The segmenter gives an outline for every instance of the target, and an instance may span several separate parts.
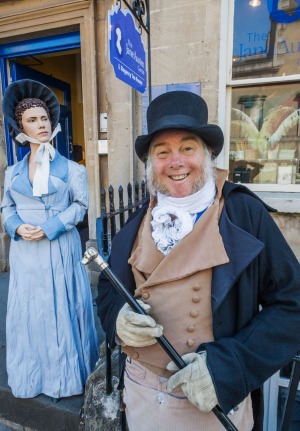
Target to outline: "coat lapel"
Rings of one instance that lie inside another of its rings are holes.
[[[219,202],[217,198],[214,203],[202,216],[196,224],[192,232],[180,241],[171,251],[166,257],[157,250],[151,235],[151,229],[150,222],[152,213],[148,210],[144,225],[141,229],[140,234],[142,238],[129,261],[131,265],[138,269],[142,273],[149,274],[148,279],[143,286],[150,286],[184,278],[190,275],[205,269],[214,267],[228,262],[228,260],[219,231],[218,224],[218,216]]]
[[[34,197],[32,193],[32,186],[29,180],[28,167],[28,163],[29,153],[24,156],[24,158],[18,163],[17,163],[13,171],[12,176],[12,182],[11,189],[25,196],[38,200],[40,200],[40,198],[38,197]]]
[[[148,276],[154,272],[160,263],[164,258],[164,256],[157,248],[152,238],[151,231],[152,207],[149,207],[145,216],[141,223],[133,249],[134,250],[129,260],[130,265],[137,268],[141,272],[147,274]]]
[[[32,191],[32,186],[29,180],[28,165],[28,160],[30,152],[24,156],[24,157],[20,162],[16,164],[12,176],[12,189],[17,192],[21,194],[40,201],[40,197],[33,196]],[[67,182],[68,178],[68,160],[61,156],[56,150],[55,154],[55,158],[50,163],[50,176],[55,176],[59,178],[65,182]],[[57,188],[53,184],[49,176],[48,185],[48,195],[52,194],[57,192]]]
[[[131,254],[131,252],[137,233],[146,211],[148,203],[143,206],[139,212],[135,213],[133,218],[125,224],[125,225],[116,235],[113,239],[112,244],[112,252],[110,258],[111,265],[115,272],[120,275],[124,273],[130,272],[130,267],[128,264],[128,260]],[[123,261],[124,265],[121,265]]]
[[[138,244],[128,262],[141,273],[147,274],[147,280],[144,285],[150,286],[167,282],[183,278],[200,271],[227,263],[228,259],[219,230],[219,222],[220,202],[222,194],[222,190],[228,171],[217,169],[217,194],[213,205],[208,208],[195,225],[192,232],[180,241],[171,251],[166,257],[158,251],[151,234],[151,222],[152,216],[151,211],[156,202],[152,198],[147,213],[138,233]]]
[[[50,175],[58,178],[67,183],[69,174],[68,163],[68,159],[64,157],[56,151],[55,152],[55,157],[52,162],[51,160],[50,167]]]
[[[220,230],[229,260],[227,264],[215,267],[213,271],[212,288],[212,307],[214,313],[224,299],[227,294],[245,268],[251,263],[264,247],[264,244],[253,236],[235,225],[229,219],[225,209],[224,208],[220,221]]]
[[[244,269],[251,263],[264,247],[264,244],[247,232],[234,225],[229,219],[224,206],[219,223],[220,232],[229,262],[217,266],[213,268],[212,290],[212,306],[214,313],[220,305]],[[146,203],[140,212],[135,214],[134,218],[127,224],[122,229],[115,237],[113,243],[115,243],[111,257],[111,265],[115,272],[124,280],[134,283],[131,267],[128,262],[135,239],[147,208]],[[177,270],[176,265],[184,266],[187,260],[186,256],[191,256],[190,249],[188,248],[178,255],[176,263],[172,264],[172,271]],[[124,259],[119,258],[124,255]]]

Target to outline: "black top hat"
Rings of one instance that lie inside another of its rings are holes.
[[[60,106],[57,98],[51,89],[39,82],[28,79],[24,79],[13,82],[9,85],[5,91],[2,103],[3,114],[9,125],[9,131],[14,139],[20,132],[20,131],[15,118],[15,108],[19,102],[26,98],[34,98],[42,100],[48,107],[50,115],[50,119],[53,131],[59,122]]]
[[[154,134],[160,131],[168,129],[182,129],[191,131],[199,136],[204,140],[206,144],[211,150],[214,158],[218,156],[222,149],[224,141],[223,133],[219,126],[207,123],[208,117],[208,112],[207,105],[203,98],[191,92],[185,91],[173,91],[163,94],[154,99],[150,104],[147,110],[148,135],[144,135],[138,136],[135,142],[135,149],[139,158],[144,161]]]

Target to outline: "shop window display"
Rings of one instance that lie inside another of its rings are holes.
[[[232,86],[229,160],[230,179],[234,182],[261,184],[276,184],[282,186],[300,183],[300,95],[299,86],[300,62],[300,3],[292,0],[234,0],[234,23],[232,69],[232,83],[238,84]],[[240,18],[247,15],[247,21]],[[266,83],[271,77],[272,81]],[[289,82],[284,78],[289,77]],[[294,81],[290,80],[294,76]]]
[[[300,99],[299,86],[294,84],[253,87],[244,87],[232,89],[231,131],[230,136],[230,178],[233,182],[279,184],[300,184],[299,158],[300,154]]]

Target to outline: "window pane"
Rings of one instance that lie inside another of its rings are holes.
[[[294,398],[291,398],[291,406],[292,410],[289,425],[289,431],[300,431],[300,391],[296,391],[296,394]],[[299,365],[300,367],[299,358],[299,354],[295,357],[295,361],[292,361],[280,370],[280,377],[283,378],[290,379],[291,375],[293,375],[293,383],[298,386],[299,382]],[[279,387],[278,400],[277,423],[278,425],[277,430],[280,431],[281,430],[280,426],[282,422],[287,400],[289,393],[289,389],[286,387]],[[287,405],[287,411],[291,408]],[[294,373],[292,373],[292,369],[294,366]]]
[[[233,50],[233,54],[232,75],[233,79],[285,76],[300,73],[300,6],[299,2],[292,0],[235,0]]]
[[[251,183],[300,184],[299,158],[300,154],[300,96],[299,85],[295,84],[281,84],[283,85],[256,86],[236,88],[232,90],[232,105],[230,135],[230,159],[229,163],[230,179],[234,182]]]
[[[293,404],[292,412],[289,424],[289,431],[299,431],[300,429],[300,395],[299,391],[297,391],[294,403]],[[281,431],[280,425],[283,419],[283,415],[284,407],[286,402],[287,396],[288,391],[287,388],[279,387],[278,401],[277,424],[278,424],[277,431]]]

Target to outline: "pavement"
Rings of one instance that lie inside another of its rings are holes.
[[[28,399],[20,399],[13,396],[7,382],[6,361],[6,347],[5,324],[9,277],[9,272],[0,273],[0,431],[77,431],[79,426],[81,409],[83,405],[83,395],[64,398],[54,404],[49,397],[42,395]],[[104,341],[104,334],[100,324],[99,319],[96,315],[96,306],[94,309],[96,326],[100,343]],[[91,286],[93,299],[96,295],[96,286]]]

